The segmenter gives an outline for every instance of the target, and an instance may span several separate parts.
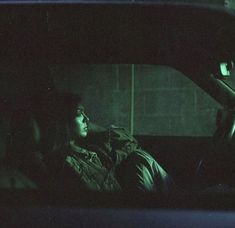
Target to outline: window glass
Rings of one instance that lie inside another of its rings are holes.
[[[82,95],[83,101],[90,118],[90,120],[101,126],[107,127],[111,125],[115,125],[124,127],[136,135],[152,135],[175,136],[211,136],[215,130],[215,120],[217,109],[221,106],[205,92],[197,86],[180,72],[170,67],[157,65],[106,64],[88,65],[51,65],[50,69],[53,76],[56,87],[62,91],[68,91]]]

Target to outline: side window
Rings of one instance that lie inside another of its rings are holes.
[[[204,91],[180,72],[170,67],[165,66],[147,65],[138,65],[136,68],[136,103],[135,134],[176,136],[209,136],[213,134],[215,130],[215,123],[216,113],[220,105]]]
[[[81,94],[83,99],[83,103],[92,122],[107,127],[112,124],[125,127],[135,135],[153,135],[176,136],[208,136],[212,135],[215,129],[215,122],[216,112],[220,105],[206,93],[180,72],[170,67],[154,65],[116,64],[86,64],[84,65],[51,65],[50,68],[56,86],[58,90],[71,92]]]

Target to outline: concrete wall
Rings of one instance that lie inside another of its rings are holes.
[[[212,135],[215,129],[215,120],[216,112],[220,105],[181,73],[169,67],[152,65],[134,65],[134,127],[134,134],[189,136],[207,136]],[[83,103],[91,120],[100,125],[107,127],[112,124],[125,127],[130,130],[131,96],[131,78],[132,70],[131,65],[114,65],[54,65],[50,66],[50,70],[57,88],[62,91],[68,91],[81,94],[83,98]]]

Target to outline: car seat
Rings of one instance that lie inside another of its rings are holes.
[[[38,187],[44,186],[47,181],[46,167],[41,149],[41,133],[39,125],[37,121],[31,112],[26,110],[22,110],[14,113],[12,116],[10,123],[10,130],[9,141],[7,147],[7,157],[8,162],[12,167],[16,168],[25,175]]]

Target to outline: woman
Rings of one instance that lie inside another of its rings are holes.
[[[55,182],[60,184],[62,188],[84,191],[88,190],[103,191],[118,191],[122,189],[114,176],[114,173],[112,169],[108,169],[101,160],[95,151],[91,149],[91,146],[84,145],[84,138],[86,138],[88,134],[89,119],[86,115],[83,108],[80,104],[80,97],[72,94],[61,94],[55,98],[55,121],[56,133],[54,137],[54,144],[51,152],[47,159],[47,160],[53,174]]]
[[[88,135],[89,123],[89,119],[85,113],[83,108],[80,104],[80,97],[70,94],[65,94],[57,99],[61,103],[59,106],[57,101],[57,134],[55,138],[55,143],[53,151],[60,155],[63,165],[63,169],[58,168],[55,176],[60,179],[62,184],[80,190],[94,190],[117,191],[121,190],[128,191],[152,191],[162,193],[168,192],[171,187],[172,182],[168,175],[150,154],[140,148],[136,140],[122,128],[112,127],[101,135],[101,140],[92,140],[96,145],[92,147],[86,140]]]

